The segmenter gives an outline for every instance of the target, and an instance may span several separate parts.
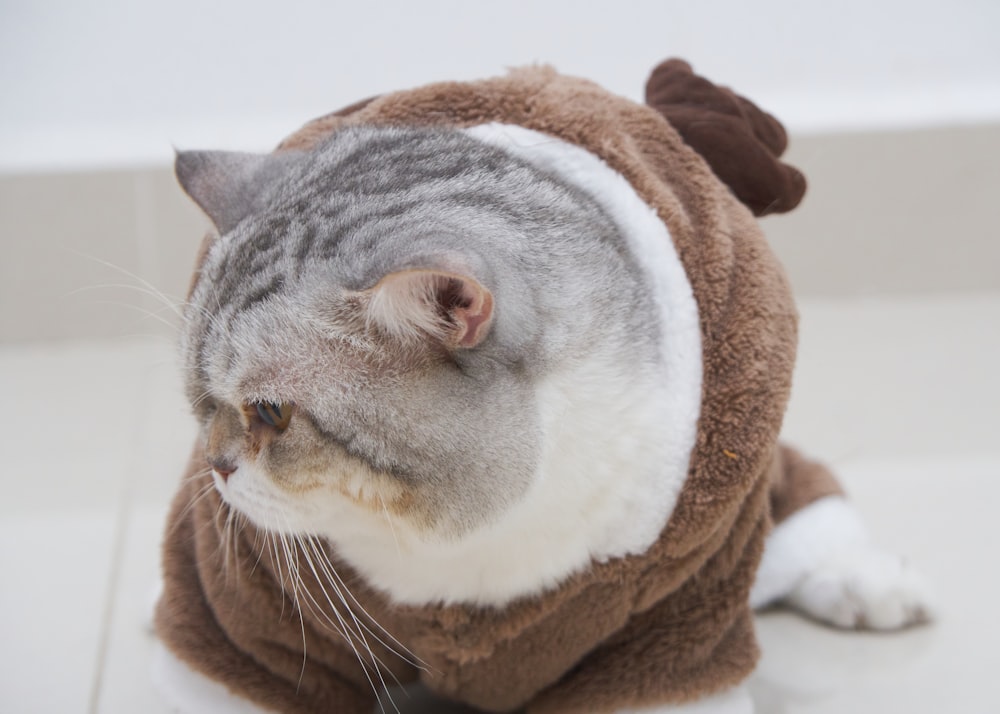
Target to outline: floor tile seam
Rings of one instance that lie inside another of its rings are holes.
[[[96,655],[96,664],[88,706],[88,714],[98,714],[102,695],[108,655],[115,621],[116,607],[124,569],[125,541],[129,528],[135,497],[133,481],[129,476],[141,467],[143,436],[147,430],[147,421],[151,417],[144,408],[152,396],[154,366],[150,364],[152,353],[146,349],[133,348],[138,359],[145,360],[131,409],[135,417],[128,440],[130,455],[125,461],[119,483],[119,494],[112,545],[111,566],[105,589],[105,604],[101,618],[101,632]]]

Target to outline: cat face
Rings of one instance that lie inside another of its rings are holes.
[[[192,153],[178,155],[177,177],[218,228],[190,296],[182,342],[187,385],[217,489],[227,504],[265,530],[325,536],[362,573],[403,600],[460,599],[496,602],[547,583],[594,558],[645,546],[662,528],[683,475],[690,444],[669,457],[674,436],[660,434],[671,408],[688,415],[699,391],[697,379],[672,396],[664,368],[665,323],[659,290],[679,290],[685,340],[696,339],[697,322],[686,281],[654,276],[642,262],[642,250],[675,262],[663,224],[599,162],[545,138],[544,146],[570,158],[570,174],[586,163],[610,183],[603,195],[618,195],[640,219],[623,230],[599,201],[563,176],[563,168],[533,164],[473,131],[357,128],[340,132],[310,153],[265,155]],[[638,493],[635,479],[654,484],[654,492]],[[667,467],[680,476],[663,479]]]
[[[225,331],[215,328],[189,357],[193,369],[190,390],[196,401],[204,428],[206,452],[225,500],[263,526],[277,531],[314,531],[324,527],[345,509],[405,523],[425,537],[458,535],[477,523],[488,522],[508,498],[516,498],[527,485],[537,447],[532,429],[532,398],[529,385],[514,365],[485,364],[456,353],[480,346],[489,333],[491,296],[478,283],[437,272],[408,270],[388,276],[368,291],[327,291],[318,305],[310,291],[261,300],[259,309],[236,316]],[[504,444],[504,461],[491,458],[498,444]]]

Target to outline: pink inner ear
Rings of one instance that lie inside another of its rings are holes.
[[[460,278],[461,284],[462,304],[454,309],[452,313],[456,321],[461,328],[458,343],[460,347],[469,348],[474,347],[480,343],[488,333],[493,311],[493,299],[490,292],[477,283]]]
[[[448,272],[428,270],[404,270],[384,277],[372,290],[368,304],[369,318],[392,334],[402,336],[419,336],[436,338],[453,347],[472,348],[481,343],[488,333],[493,313],[493,299],[491,293],[471,277]]]

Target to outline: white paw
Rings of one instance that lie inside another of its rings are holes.
[[[892,630],[927,621],[932,617],[931,599],[925,581],[901,558],[864,543],[859,543],[834,554],[806,575],[785,598],[788,603],[819,620],[843,628],[866,628],[880,630]]]

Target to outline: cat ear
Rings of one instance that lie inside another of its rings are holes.
[[[367,321],[400,338],[429,337],[436,339],[453,348],[472,348],[481,343],[488,334],[492,322],[494,301],[491,293],[474,278],[458,273],[434,270],[414,269],[395,272],[383,277],[369,292]]]
[[[227,233],[262,203],[268,189],[291,162],[297,159],[301,152],[284,152],[276,154],[260,154],[219,151],[178,151],[175,160],[175,174],[182,188],[209,217],[221,235]]]

